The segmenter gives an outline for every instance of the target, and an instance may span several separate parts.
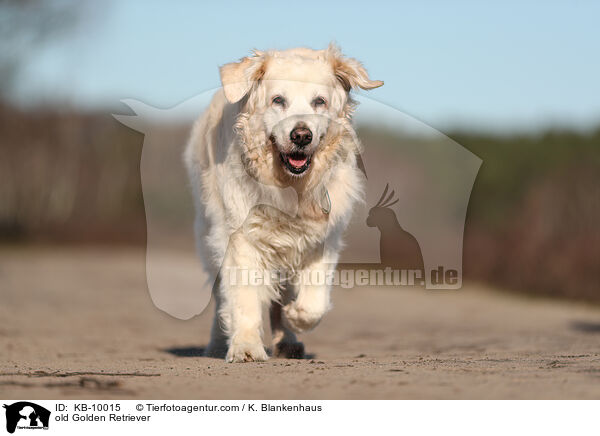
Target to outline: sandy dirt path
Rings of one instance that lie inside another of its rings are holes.
[[[61,398],[248,399],[371,399],[600,398],[600,308],[581,304],[528,298],[493,291],[469,284],[463,290],[445,292],[401,289],[336,289],[333,294],[334,308],[314,331],[301,337],[311,358],[300,360],[273,359],[264,363],[231,364],[199,356],[208,339],[212,307],[200,316],[188,321],[176,320],[155,308],[145,287],[143,252],[135,250],[95,249],[46,249],[0,250],[0,398],[51,399]]]

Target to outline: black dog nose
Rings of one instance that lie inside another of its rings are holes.
[[[308,128],[304,127],[296,127],[291,131],[290,136],[290,140],[299,147],[303,147],[309,144],[312,140],[312,132]]]

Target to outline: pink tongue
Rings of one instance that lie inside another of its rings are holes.
[[[290,157],[288,157],[288,160],[291,165],[297,168],[302,168],[300,167],[304,166],[307,161],[307,157],[305,157],[298,159]]]

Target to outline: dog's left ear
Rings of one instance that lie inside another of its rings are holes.
[[[262,52],[255,51],[253,55],[242,59],[238,62],[230,63],[225,65],[220,68],[220,75],[226,99],[231,103],[235,103],[242,99],[250,90],[255,82],[261,79],[264,74],[264,56]]]
[[[353,58],[347,58],[343,56],[340,50],[333,42],[327,49],[327,54],[332,64],[333,69],[337,79],[342,85],[347,92],[354,88],[359,87],[365,90],[377,88],[383,85],[384,81],[374,80],[370,80],[367,72],[360,62]]]

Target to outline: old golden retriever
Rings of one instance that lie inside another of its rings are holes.
[[[362,176],[356,162],[360,147],[351,125],[351,116],[355,105],[349,94],[356,86],[366,90],[381,86],[383,82],[370,80],[363,66],[355,59],[344,57],[335,45],[323,50],[300,48],[283,51],[256,52],[240,61],[224,65],[220,70],[223,88],[215,94],[209,107],[195,124],[185,157],[196,201],[198,246],[207,267],[219,270],[219,279],[215,288],[216,314],[206,355],[224,356],[228,362],[265,361],[268,357],[263,344],[262,308],[269,304],[273,342],[273,354],[300,358],[305,350],[294,334],[313,328],[330,308],[330,283],[319,279],[335,269],[342,243],[342,234],[350,219],[353,206],[362,196]]]

